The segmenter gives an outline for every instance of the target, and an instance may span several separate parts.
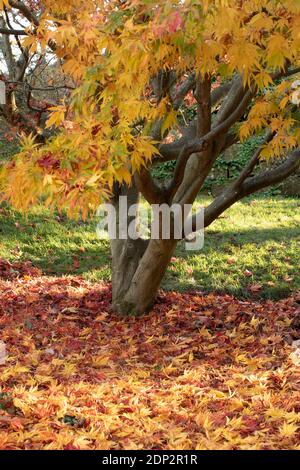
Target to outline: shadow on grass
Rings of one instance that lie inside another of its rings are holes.
[[[238,297],[247,297],[255,295],[260,297],[279,299],[300,288],[299,269],[300,260],[299,249],[300,228],[294,219],[288,218],[288,225],[275,227],[263,227],[264,223],[271,224],[280,219],[287,203],[290,211],[294,212],[297,205],[296,201],[283,200],[278,220],[273,218],[277,214],[266,216],[266,209],[274,207],[272,203],[267,199],[264,203],[264,210],[256,227],[250,224],[256,220],[248,208],[246,228],[241,229],[241,219],[235,224],[235,214],[220,219],[206,231],[204,248],[199,251],[186,251],[183,242],[179,243],[176,253],[163,282],[163,288],[171,290],[201,290],[208,292],[230,293]],[[79,274],[91,280],[110,280],[110,254],[108,241],[98,239],[95,231],[96,221],[82,222],[70,221],[64,216],[50,214],[44,211],[25,217],[19,215],[4,206],[0,210],[0,257],[13,261],[20,260],[29,260],[49,275]]]

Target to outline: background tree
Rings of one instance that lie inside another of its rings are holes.
[[[68,91],[74,87],[74,82],[63,73],[60,62],[54,52],[55,47],[51,40],[43,52],[38,44],[31,49],[22,43],[22,39],[29,34],[36,35],[44,9],[40,0],[26,0],[22,1],[10,0],[2,3],[2,10],[0,14],[0,79],[6,83],[6,104],[0,107],[0,114],[9,124],[26,133],[34,132],[41,143],[47,135],[44,131],[48,108],[57,104],[63,97],[68,95]]]
[[[23,148],[12,164],[3,169],[1,181],[4,198],[21,210],[43,199],[48,206],[68,209],[70,216],[81,214],[84,218],[104,200],[110,199],[118,209],[118,195],[127,195],[130,202],[137,202],[141,194],[149,203],[192,204],[210,172],[215,161],[225,149],[255,133],[261,135],[261,144],[235,180],[205,208],[204,222],[207,227],[231,205],[246,196],[281,181],[296,171],[300,161],[300,135],[295,83],[300,70],[300,5],[298,0],[277,1],[255,0],[223,0],[155,2],[151,0],[113,1],[72,0],[59,1],[45,0],[38,24],[28,31],[22,45],[30,52],[39,47],[43,52],[50,44],[66,72],[81,85],[73,92],[72,103],[55,107],[47,125],[59,127],[59,132],[44,145],[36,145],[31,137],[24,139]],[[142,314],[150,308],[178,241],[172,238],[168,240],[111,240],[113,276],[113,309],[124,314]],[[159,185],[152,176],[151,167],[172,160],[176,161],[171,181]],[[184,98],[192,92],[197,104],[196,118],[191,118],[179,127],[180,111]],[[9,9],[9,2],[5,0],[3,4]]]

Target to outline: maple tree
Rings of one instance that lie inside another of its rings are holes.
[[[97,208],[101,201],[110,199],[118,210],[118,195],[127,195],[131,204],[138,201],[141,194],[149,203],[185,205],[193,203],[219,155],[237,141],[246,139],[254,133],[261,135],[261,144],[235,181],[205,208],[204,223],[206,227],[229,207],[241,198],[281,181],[297,170],[300,160],[299,99],[295,99],[295,85],[300,69],[300,0],[273,1],[263,0],[192,0],[165,2],[149,0],[116,1],[84,0],[45,1],[38,22],[32,21],[26,30],[18,33],[23,36],[22,45],[31,51],[51,49],[63,63],[63,69],[78,85],[73,94],[71,103],[66,102],[54,108],[47,125],[59,131],[43,145],[37,145],[33,136],[24,137],[22,151],[1,172],[1,187],[3,197],[19,209],[25,209],[43,199],[48,207],[66,208],[71,216],[80,214],[84,217]],[[113,307],[116,312],[142,314],[150,308],[177,243],[173,236],[170,240],[159,239],[111,240],[113,275]],[[177,161],[171,181],[160,185],[152,178],[151,167],[172,160]],[[196,112],[181,123],[180,113],[183,102]],[[11,9],[16,2],[1,0],[2,8]],[[17,31],[2,30],[2,34],[13,34]]]

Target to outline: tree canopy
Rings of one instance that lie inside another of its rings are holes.
[[[85,215],[113,193],[114,182],[130,184],[133,174],[138,174],[138,184],[147,200],[171,200],[181,184],[188,159],[193,152],[202,153],[221,137],[231,141],[248,138],[252,133],[261,133],[266,137],[257,157],[269,161],[277,157],[281,158],[300,145],[299,116],[294,103],[295,83],[300,64],[300,1],[236,0],[175,0],[171,2],[147,0],[117,1],[85,0],[44,0],[38,14],[29,6],[41,3],[0,0],[0,9],[13,9],[19,7],[19,13],[27,18],[29,25],[25,30],[1,29],[3,35],[15,35],[30,52],[52,50],[63,63],[64,72],[73,78],[77,85],[71,99],[54,108],[46,126],[58,128],[55,134],[45,145],[37,145],[33,135],[23,136],[21,153],[1,171],[1,189],[6,199],[19,209],[25,209],[44,195],[47,205],[67,208],[72,216],[79,213]],[[171,187],[159,190],[146,170],[151,164],[173,158],[177,160]],[[186,130],[178,127],[181,105],[188,93],[192,93],[198,107],[197,122],[187,123]],[[194,125],[196,132],[190,132]]]

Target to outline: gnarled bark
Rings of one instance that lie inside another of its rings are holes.
[[[122,239],[118,238],[111,241],[112,265],[112,310],[120,314],[125,314],[139,315],[149,311],[154,301],[159,286],[164,275],[171,257],[176,245],[176,240],[145,240],[141,238],[134,239]],[[128,206],[132,204],[137,204],[139,199],[139,194],[135,184],[130,187],[123,186],[115,199],[115,204],[117,219],[119,215],[119,196],[127,196],[127,200]],[[137,214],[127,217],[127,227],[132,223]],[[117,234],[120,231],[117,225]]]
[[[154,302],[157,291],[165,273],[176,245],[175,240],[151,240],[142,257],[140,257],[141,252],[138,248],[139,244],[133,243],[127,254],[125,263],[118,263],[118,269],[113,275],[113,310],[124,315],[142,315],[150,310]],[[126,259],[130,260],[129,269],[127,268]],[[132,258],[129,257],[133,254],[134,247],[137,248]],[[132,271],[136,265],[136,269],[132,277]],[[113,272],[115,265],[113,261]]]

